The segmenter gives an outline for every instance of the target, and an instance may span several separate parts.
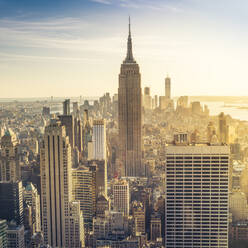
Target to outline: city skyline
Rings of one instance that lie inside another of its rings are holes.
[[[112,94],[117,92],[119,67],[125,53],[126,27],[129,13],[132,19],[134,55],[141,67],[142,85],[151,87],[151,95],[159,94],[164,86],[164,79],[168,73],[172,81],[172,96],[189,95],[244,95],[248,89],[245,83],[247,79],[245,64],[247,51],[246,44],[247,36],[245,30],[247,21],[246,12],[248,4],[241,0],[235,3],[231,1],[210,1],[198,3],[194,0],[163,1],[159,0],[155,3],[149,0],[138,1],[118,0],[70,1],[34,2],[27,0],[21,2],[1,0],[0,5],[0,20],[1,32],[0,51],[1,98],[10,97],[44,97],[48,95],[61,96],[93,95],[100,96],[105,90]]]
[[[0,0],[0,234],[0,248],[48,248],[52,247],[91,248],[240,248],[248,247],[248,93],[246,66],[248,32],[246,33],[248,4],[243,0],[206,0],[43,0]]]

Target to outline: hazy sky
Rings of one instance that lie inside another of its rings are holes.
[[[164,95],[164,78],[168,73],[172,79],[172,92],[173,96],[186,95],[248,95],[248,0],[242,0],[35,0],[0,0],[0,97],[26,97],[57,96],[100,96],[105,92],[116,93],[118,88],[118,77],[120,66],[126,54],[126,44],[128,29],[128,15],[131,15],[134,56],[140,67],[142,78],[142,87],[150,85],[152,94]]]

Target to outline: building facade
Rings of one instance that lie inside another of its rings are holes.
[[[123,212],[125,216],[128,216],[129,214],[129,208],[130,198],[129,185],[128,181],[119,179],[121,180],[115,180],[113,184],[113,204],[114,210],[119,212]]]
[[[25,188],[23,192],[23,196],[24,200],[28,205],[32,207],[32,221],[34,225],[34,232],[40,232],[41,230],[41,224],[40,205],[40,196],[38,193],[38,191],[35,186],[31,183],[29,183]]]
[[[19,181],[15,182],[0,182],[0,217],[1,219],[5,219],[9,222],[13,221],[18,225],[22,225],[23,223],[23,194],[22,181]]]
[[[7,247],[10,248],[25,248],[24,233],[24,225],[18,226],[14,224],[10,224],[8,225],[7,234]]]
[[[165,225],[165,245],[167,248],[194,247],[200,248],[204,247],[227,248],[228,244],[228,182],[229,150],[229,146],[221,146],[197,145],[193,146],[182,144],[166,146],[166,190],[165,213],[166,224]]]
[[[94,215],[94,205],[95,199],[94,184],[94,180],[92,171],[90,171],[88,167],[81,166],[77,168],[72,170],[72,195],[74,200],[80,202],[80,208],[83,214],[84,222],[86,229],[91,228],[92,224],[92,220]]]
[[[11,130],[7,130],[4,135],[1,139],[1,147],[2,147],[0,155],[0,181],[6,182],[10,182],[10,181],[14,182],[18,180],[20,180],[20,168],[19,163],[18,146],[18,142],[16,136]]]
[[[63,103],[63,115],[70,115],[70,99],[66,99]]]
[[[106,146],[107,148],[106,139],[106,131],[105,120],[94,120],[93,123],[93,140],[92,138],[93,144],[93,159],[100,160],[106,160]]]
[[[7,230],[8,226],[7,225],[7,221],[3,219],[0,219],[0,247],[3,248],[7,248]]]

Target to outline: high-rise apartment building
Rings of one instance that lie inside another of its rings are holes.
[[[145,221],[146,223],[145,214],[145,208],[142,202],[137,201],[133,201],[135,202],[132,202],[132,215],[134,219],[134,229],[135,235],[139,236],[141,234],[145,234]]]
[[[130,198],[129,185],[128,181],[120,179],[118,180],[116,179],[113,184],[113,204],[114,210],[119,212],[123,212],[125,216],[128,216],[129,214],[129,208]]]
[[[94,184],[94,180],[92,171],[88,168],[83,166],[81,166],[77,168],[72,170],[72,191],[73,199],[80,202],[80,208],[83,214],[84,222],[86,229],[91,228],[92,224],[92,220],[94,215],[94,205],[95,199]]]
[[[80,208],[80,206],[79,202],[75,201],[73,201],[69,203],[69,214],[70,212],[69,221],[69,229],[70,243],[69,247],[80,247],[84,248],[85,246],[85,238],[84,227],[83,214]]]
[[[165,79],[165,95],[166,99],[171,99],[171,81],[170,77],[167,76]]]
[[[227,124],[227,118],[224,114],[223,112],[219,114],[219,131],[218,129],[219,142],[223,144],[228,144],[229,142],[229,126]]]
[[[8,225],[7,234],[7,247],[10,248],[25,248],[24,235],[24,227],[23,225],[19,226],[14,224],[16,223],[11,223]]]
[[[209,123],[207,127],[207,140],[210,144],[215,137],[216,135],[216,132],[215,127],[213,122],[209,122]]]
[[[93,144],[93,159],[100,160],[106,160],[106,146],[107,148],[106,139],[106,131],[105,120],[94,120],[93,123],[93,140],[92,138]]]
[[[96,217],[99,217],[104,218],[105,214],[105,211],[109,211],[110,209],[110,199],[106,196],[102,194],[103,195],[99,195],[97,199],[96,212]]]
[[[77,115],[74,119],[74,137],[75,147],[77,147],[79,152],[81,153],[83,150],[83,125],[80,117],[78,116]]]
[[[82,247],[84,243],[82,225],[79,220],[84,221],[81,217],[80,211],[75,211],[77,203],[80,210],[80,202],[72,202],[72,185],[71,162],[71,148],[68,137],[66,135],[65,127],[57,120],[51,120],[50,125],[46,127],[43,141],[41,145],[40,153],[41,175],[41,188],[42,210],[42,229],[44,233],[44,238],[45,244],[49,244],[53,247],[72,247],[71,244],[74,244],[75,240],[81,241],[75,247]],[[78,231],[73,231],[76,227]]]
[[[61,115],[60,114],[59,119],[61,123],[61,125],[65,126],[66,130],[66,134],[69,138],[70,145],[72,149],[74,148],[75,144],[75,138],[74,119],[72,115]]]
[[[41,224],[40,205],[40,196],[35,186],[31,183],[29,183],[25,188],[23,192],[23,198],[26,203],[30,206],[32,207],[32,222],[34,225],[34,232],[40,232],[41,230]]]
[[[92,127],[89,119],[88,110],[86,109],[84,110],[83,123],[83,155],[85,159],[89,158],[89,155],[92,155],[93,158],[93,154],[88,154],[91,153],[90,148],[91,148],[89,144],[92,144]]]
[[[128,244],[123,244],[122,242],[128,232],[128,226],[127,219],[123,214],[122,212],[111,211],[107,211],[105,212],[105,216],[104,218],[98,217],[94,218],[93,221],[93,243],[92,247],[132,247],[134,246],[129,246]],[[138,247],[139,246],[135,246],[134,247]]]
[[[63,108],[67,110],[61,115],[59,117],[60,120],[62,125],[64,125],[66,128],[66,135],[69,136],[69,139],[72,150],[76,147],[77,147],[79,152],[81,153],[83,149],[83,136],[82,138],[83,132],[83,125],[80,116],[77,102],[73,102],[73,114],[70,114],[70,109],[68,110],[68,105],[69,107],[70,103],[66,103],[65,105],[65,102],[70,101],[69,99],[64,102],[63,103]],[[66,104],[66,108],[65,106]]]
[[[107,195],[107,165],[106,160],[88,160],[87,163],[90,169],[94,175],[93,177],[95,181],[96,197],[96,199],[99,195],[104,194],[106,197]]]
[[[5,219],[9,222],[13,221],[18,225],[22,225],[23,223],[23,192],[22,183],[21,181],[17,181],[15,182],[0,182],[0,217],[1,219]]]
[[[154,212],[151,216],[150,223],[150,239],[151,241],[155,241],[159,238],[161,238],[161,215],[158,213]]]
[[[66,99],[63,103],[63,115],[70,115],[70,99]]]
[[[229,210],[232,215],[232,220],[233,222],[245,220],[248,220],[248,209],[247,198],[245,193],[240,191],[241,190],[232,190],[234,191],[229,194]]]
[[[150,89],[149,87],[145,87],[144,89],[143,104],[144,108],[147,109],[152,109],[152,97],[150,95]]]
[[[3,248],[7,248],[7,230],[8,226],[7,225],[7,221],[3,219],[0,219],[0,247]]]
[[[129,23],[129,33],[127,47],[127,55],[121,66],[121,70],[119,76],[118,101],[118,121],[119,125],[120,153],[120,159],[125,169],[125,176],[144,176],[144,169],[142,165],[142,111],[141,113],[142,105],[141,74],[140,76],[139,66],[133,58],[131,33],[130,26],[130,21]]]
[[[6,182],[10,182],[10,181],[14,182],[20,180],[20,170],[19,161],[18,146],[18,142],[16,136],[11,130],[7,130],[4,135],[1,139],[1,148],[2,146],[0,157],[0,181]]]
[[[194,247],[201,248],[211,247],[220,248],[228,248],[228,172],[229,162],[229,146],[207,145],[187,145],[184,140],[181,142],[177,142],[176,145],[170,145],[166,147],[166,177],[165,226],[165,244],[166,248],[175,248],[186,247],[190,248]]]

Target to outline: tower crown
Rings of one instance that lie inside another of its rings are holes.
[[[124,63],[136,63],[136,62],[133,57],[132,46],[131,30],[130,15],[129,18],[129,32],[127,44],[127,53],[126,57],[124,61]]]

